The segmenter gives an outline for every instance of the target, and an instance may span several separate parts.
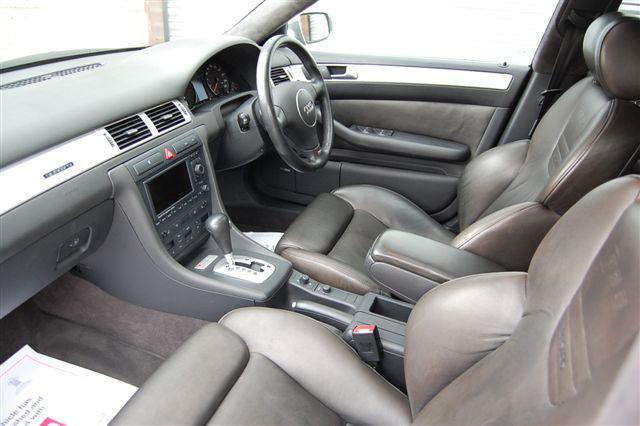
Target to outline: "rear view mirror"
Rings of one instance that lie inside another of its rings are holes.
[[[331,31],[331,21],[328,14],[320,12],[313,12],[311,13],[304,13],[299,15],[299,21],[300,31],[303,39],[306,44],[316,43],[317,42],[322,41],[328,38]]]

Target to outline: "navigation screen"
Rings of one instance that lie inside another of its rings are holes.
[[[156,177],[147,183],[148,190],[152,201],[153,207],[157,215],[164,211],[176,202],[192,191],[192,187],[186,162],[176,166]]]

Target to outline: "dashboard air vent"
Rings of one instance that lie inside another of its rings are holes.
[[[284,68],[281,67],[271,68],[270,75],[271,79],[274,85],[278,85],[279,84],[290,80],[289,76],[285,72]]]
[[[146,139],[151,137],[151,131],[139,115],[134,115],[114,123],[105,127],[106,130],[117,145],[122,150]]]
[[[173,102],[169,102],[145,111],[145,113],[156,128],[159,133],[187,122],[185,118]]]

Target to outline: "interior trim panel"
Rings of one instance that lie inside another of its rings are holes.
[[[150,130],[150,136],[140,140],[134,144],[122,149],[117,145],[105,128],[95,130],[57,146],[0,169],[0,188],[11,188],[16,182],[20,182],[20,190],[8,190],[0,200],[0,215],[78,175],[149,140],[190,122],[192,118],[180,102],[173,101],[185,120],[181,124],[170,127],[159,132],[145,113],[137,114]]]
[[[345,69],[344,73],[335,74],[330,73],[328,77],[331,81],[351,82],[356,81],[370,83],[391,83],[429,85],[464,87],[500,90],[507,90],[513,78],[512,74],[467,70],[398,66],[351,64],[328,65],[322,64],[330,70],[334,68]],[[292,65],[285,68],[292,80],[303,81],[307,80],[305,76],[301,65]]]

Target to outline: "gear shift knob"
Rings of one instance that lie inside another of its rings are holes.
[[[223,253],[229,265],[234,265],[234,261],[232,253],[232,247],[230,233],[230,226],[228,217],[224,214],[218,213],[207,218],[204,224],[207,231],[208,231]]]

